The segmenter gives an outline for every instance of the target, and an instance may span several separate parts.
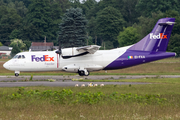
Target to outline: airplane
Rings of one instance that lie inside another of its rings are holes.
[[[152,31],[140,41],[132,45],[124,47],[108,50],[99,50],[100,46],[96,45],[92,45],[80,47],[76,47],[60,49],[55,51],[50,51],[28,52],[21,52],[17,54],[10,60],[3,64],[3,67],[7,69],[15,72],[15,76],[19,76],[20,71],[64,71],[68,72],[77,73],[81,76],[88,76],[92,71],[120,69],[142,64],[153,61],[170,57],[176,56],[176,53],[170,52],[166,52],[166,51],[171,33],[173,27],[175,23],[175,18],[163,18],[159,19]]]

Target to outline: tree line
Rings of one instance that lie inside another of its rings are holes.
[[[83,24],[86,29],[83,29],[82,33],[86,34],[86,38],[81,36],[80,40],[84,41],[83,45],[90,44],[95,44],[103,46],[107,49],[109,49],[129,45],[139,41],[152,30],[156,22],[161,18],[168,17],[172,17],[176,18],[176,23],[173,29],[168,48],[168,51],[177,52],[175,53],[180,54],[180,30],[179,32],[180,24],[180,1],[176,0],[113,0],[102,0],[98,2],[94,0],[84,0],[80,2],[79,0],[0,0],[0,42],[4,45],[10,45],[11,39],[20,39],[29,46],[29,43],[33,41],[37,42],[43,42],[45,35],[48,42],[53,41],[57,46],[59,40],[65,36],[63,36],[62,28],[70,31],[68,27],[64,28],[62,27],[70,24],[66,21],[70,18],[65,17],[67,10],[80,8],[79,12],[83,12],[82,13],[85,19]],[[67,42],[62,40],[65,44]],[[79,28],[75,28],[79,31]],[[80,22],[75,23],[79,24]],[[73,39],[73,35],[71,36]],[[78,35],[74,35],[76,37]]]

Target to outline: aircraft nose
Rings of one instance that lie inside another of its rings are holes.
[[[8,65],[9,67],[8,62],[7,62],[3,64],[3,67],[7,69],[8,69]]]

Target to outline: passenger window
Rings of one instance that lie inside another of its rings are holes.
[[[25,59],[25,57],[26,56],[22,55],[22,58]]]
[[[21,55],[20,56],[19,54],[18,59],[21,59]]]

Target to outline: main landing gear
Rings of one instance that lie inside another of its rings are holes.
[[[91,73],[85,69],[83,70],[78,70],[78,74],[81,76],[87,76]]]

